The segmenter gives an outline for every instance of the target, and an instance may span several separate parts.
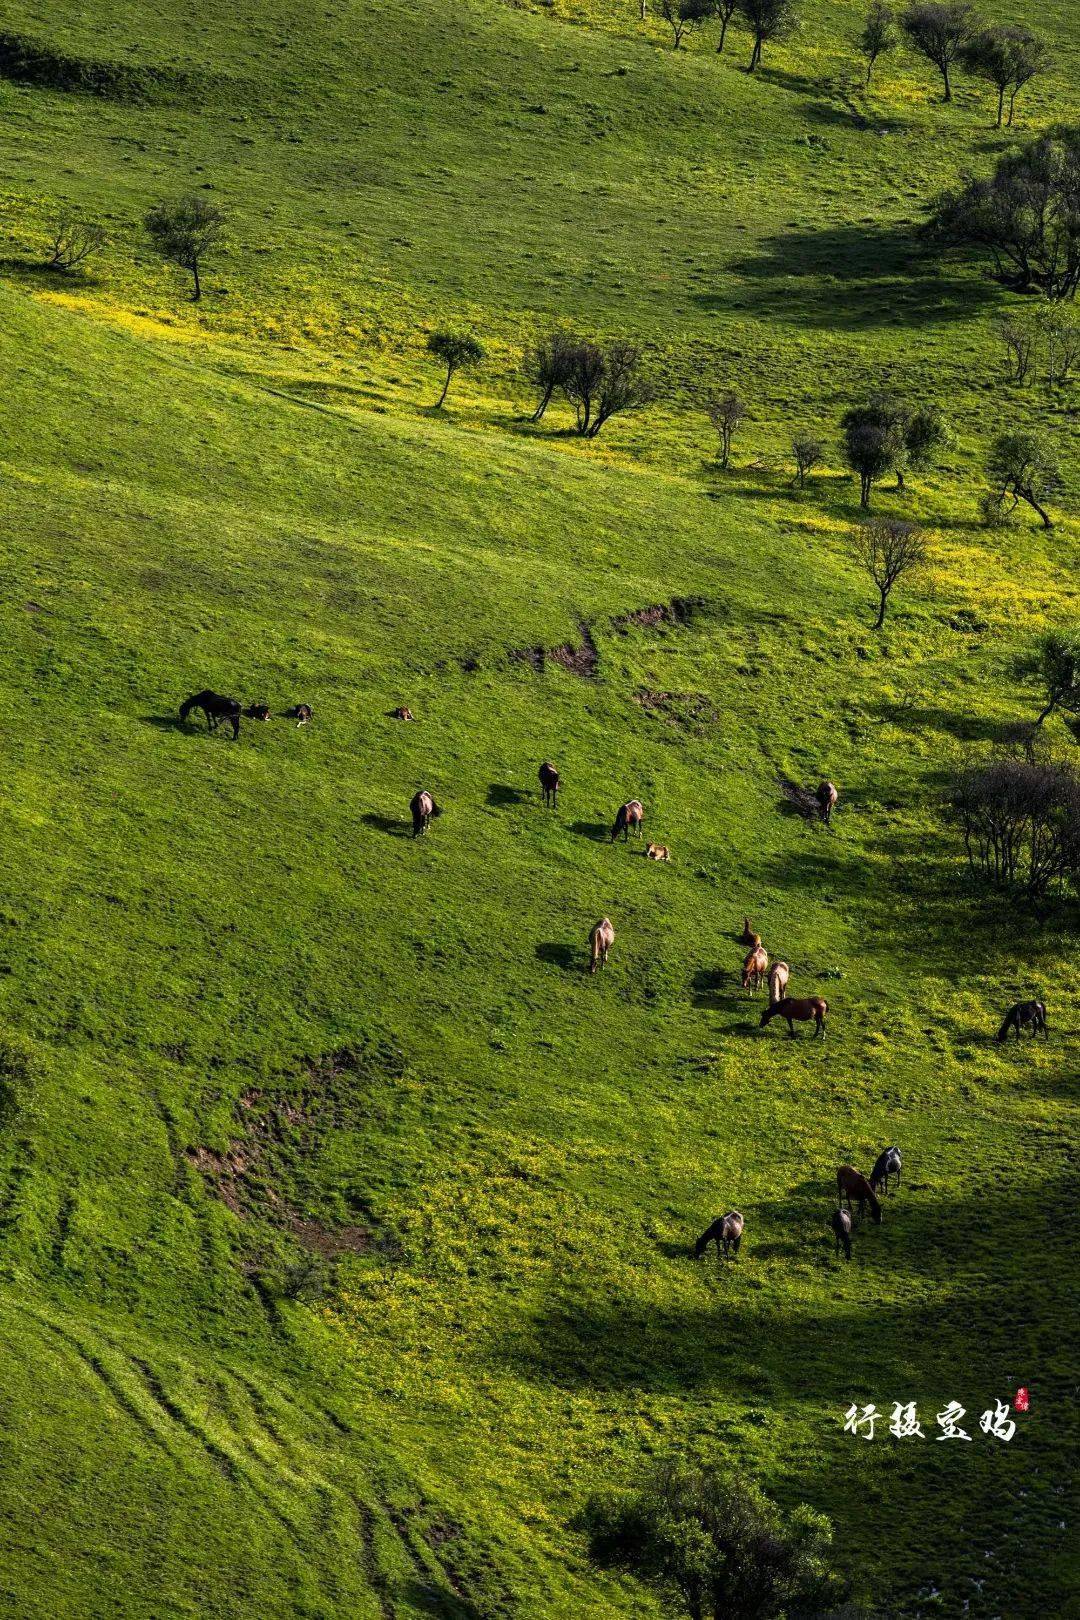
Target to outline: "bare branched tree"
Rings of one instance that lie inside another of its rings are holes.
[[[1006,351],[1009,379],[1022,385],[1027,382],[1035,359],[1038,341],[1038,331],[1032,323],[1019,319],[1007,317],[998,323],[998,335]]]
[[[1005,758],[962,771],[951,786],[947,805],[961,828],[969,864],[1001,889],[1020,888],[1036,899],[1069,881],[1075,886],[1080,876],[1080,779],[1070,766],[1036,759]]]
[[[105,245],[107,238],[103,228],[83,220],[73,213],[65,211],[58,215],[49,230],[49,256],[46,262],[47,268],[64,272],[70,271],[82,264],[95,252]]]
[[[537,388],[540,398],[531,418],[535,423],[541,420],[555,392],[565,386],[574,349],[578,340],[565,330],[555,330],[535,343],[526,353],[524,367],[527,378]]]
[[[593,342],[577,342],[570,351],[562,388],[575,409],[577,432],[584,437],[595,438],[605,423],[614,415],[646,405],[655,397],[655,390],[642,372],[639,349],[628,342],[615,340],[605,347]]]
[[[800,436],[793,441],[792,448],[796,463],[796,482],[799,488],[805,487],[806,479],[810,472],[824,461],[825,451],[822,442],[812,436]]]
[[[897,519],[877,518],[866,522],[854,532],[853,549],[856,558],[873,581],[878,590],[879,602],[874,628],[879,630],[883,625],[889,598],[899,580],[920,570],[926,565],[928,552],[925,534],[916,524]]]
[[[733,437],[746,413],[745,403],[734,391],[728,390],[710,403],[707,407],[709,417],[720,438],[720,466],[726,470],[729,465]]]

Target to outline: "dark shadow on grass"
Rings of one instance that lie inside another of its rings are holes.
[[[411,825],[398,819],[373,812],[367,812],[360,817],[360,821],[366,826],[391,836],[404,837],[412,837]]]
[[[584,971],[585,955],[581,947],[576,947],[564,942],[543,942],[537,945],[535,954],[538,960],[558,967],[567,972],[579,973]]]
[[[16,277],[50,289],[61,290],[66,287],[76,287],[82,289],[98,285],[97,279],[88,271],[81,270],[63,271],[51,268],[40,261],[10,257],[0,258],[0,276]]]
[[[739,980],[734,972],[727,972],[721,969],[704,967],[695,970],[692,981],[692,998],[694,1006],[715,1010],[731,1009],[737,1002]]]
[[[481,1620],[490,1611],[481,1608],[468,1598],[439,1585],[434,1580],[424,1581],[417,1577],[409,1579],[395,1594],[408,1603],[410,1611],[415,1611],[435,1617],[439,1620]]]
[[[530,796],[526,791],[506,784],[491,783],[488,789],[486,802],[489,806],[501,807],[519,804],[527,802]]]
[[[899,727],[914,730],[934,730],[943,732],[961,741],[986,742],[1003,747],[1020,743],[1030,732],[1030,724],[1021,720],[1003,721],[977,715],[964,715],[948,709],[931,707],[906,707],[885,702],[877,705],[877,713]]]
[[[178,731],[195,735],[198,729],[180,720],[177,714],[172,715],[145,715],[140,717],[142,723],[162,731]]]
[[[569,824],[569,830],[576,835],[599,842],[605,842],[610,840],[610,826],[604,823],[589,822],[578,820]]]

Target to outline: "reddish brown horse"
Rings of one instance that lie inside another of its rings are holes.
[[[793,1023],[813,1020],[815,1024],[815,1037],[825,1038],[825,1020],[828,1009],[828,1002],[822,997],[800,998],[784,998],[774,1002],[763,1012],[760,1022],[761,1026],[767,1025],[773,1017],[780,1016],[788,1022],[790,1035],[794,1037]]]
[[[633,800],[623,804],[619,809],[611,833],[611,839],[613,843],[621,832],[626,842],[632,829],[641,837],[643,818],[643,807],[640,801]]]
[[[768,966],[768,954],[759,943],[748,954],[744,961],[742,973],[742,989],[755,994],[764,981]]]
[[[882,1217],[881,1205],[867,1178],[850,1165],[843,1165],[837,1169],[838,1206],[842,1207],[846,1197],[850,1210],[854,1199],[858,1204],[860,1216],[864,1213],[866,1205],[869,1204],[873,1220],[880,1225]]]
[[[739,942],[745,946],[750,947],[760,945],[761,941],[761,936],[752,930],[749,917],[744,915],[744,925],[743,930],[739,938]]]
[[[543,762],[539,768],[538,775],[542,790],[542,798],[545,806],[557,807],[557,798],[560,782],[559,773],[555,766],[549,762]]]
[[[826,825],[830,824],[832,811],[838,799],[838,790],[831,781],[823,780],[818,786],[815,796],[820,810],[821,818]]]

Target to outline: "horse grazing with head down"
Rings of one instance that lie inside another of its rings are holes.
[[[777,961],[772,965],[768,976],[769,998],[770,1004],[774,1004],[783,998],[788,983],[790,970],[788,964],[782,961]]]
[[[901,1183],[902,1160],[899,1148],[894,1145],[887,1148],[880,1153],[875,1163],[869,1179],[871,1187],[877,1192],[888,1195],[891,1177],[895,1176],[897,1189]]]
[[[633,800],[623,804],[619,809],[611,833],[611,840],[613,843],[621,832],[627,841],[631,828],[641,837],[643,818],[643,807],[640,801]]]
[[[764,981],[768,965],[768,955],[764,948],[759,944],[749,952],[744,961],[742,972],[741,989],[755,994]]]
[[[850,1210],[853,1198],[858,1204],[860,1217],[864,1212],[868,1203],[875,1223],[880,1224],[882,1217],[881,1205],[867,1178],[850,1165],[840,1166],[837,1172],[838,1207],[842,1208],[846,1197]]]
[[[827,780],[821,780],[815,794],[822,821],[828,826],[831,822],[831,815],[838,798],[838,790],[832,782]]]
[[[179,717],[183,723],[194,708],[202,709],[206,718],[208,731],[214,731],[223,720],[231,726],[234,740],[239,738],[241,707],[238,700],[206,689],[187,698],[180,706]]]
[[[1006,1041],[1010,1029],[1015,1030],[1016,1038],[1019,1042],[1022,1027],[1029,1027],[1033,1037],[1040,1032],[1048,1039],[1047,1017],[1045,1004],[1036,1000],[1031,1000],[1014,1004],[1006,1014],[1003,1022],[995,1038],[997,1042],[1002,1043]]]
[[[606,966],[609,951],[614,941],[615,935],[613,927],[609,918],[604,917],[590,930],[590,973],[595,974],[598,969]]]
[[[762,1014],[760,1024],[763,1028],[777,1015],[788,1021],[790,1035],[794,1038],[794,1021],[803,1022],[813,1020],[815,1024],[815,1037],[825,1038],[825,1020],[828,1009],[828,1002],[822,997],[800,998],[784,997],[772,1003]]]
[[[441,815],[442,811],[428,791],[420,789],[410,802],[414,838],[427,832],[432,818]]]
[[[851,1246],[852,1218],[849,1212],[839,1208],[832,1213],[830,1220],[830,1225],[835,1237],[835,1252],[839,1254],[842,1247],[846,1260],[851,1261]]]
[[[726,1257],[730,1248],[737,1256],[741,1243],[744,1230],[744,1217],[739,1211],[731,1211],[714,1221],[696,1241],[694,1251],[695,1260],[701,1258],[710,1242],[715,1242],[718,1261],[722,1253]]]
[[[545,806],[557,807],[557,798],[560,782],[559,772],[551,762],[544,762],[539,766],[538,777],[541,785],[543,802]]]

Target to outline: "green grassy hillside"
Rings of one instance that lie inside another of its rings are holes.
[[[930,69],[898,53],[864,95],[852,46],[861,6],[805,0],[803,31],[750,78],[743,32],[718,57],[712,28],[679,51],[629,3],[334,5],[12,1],[3,25],[71,61],[104,64],[106,96],[0,80],[5,136],[0,283],[4,877],[0,886],[0,1595],[20,1616],[599,1617],[660,1615],[645,1588],[594,1570],[573,1519],[589,1491],[674,1450],[733,1463],[785,1504],[808,1501],[835,1519],[837,1564],[888,1613],[1018,1617],[1078,1613],[1069,1455],[1075,1440],[1075,1120],[1080,972],[1075,905],[1016,906],[973,886],[939,804],[951,769],[1008,741],[1034,707],[1011,662],[1040,629],[1078,617],[1077,392],[1005,384],[994,323],[1017,303],[968,265],[927,260],[914,229],[932,192],[1055,120],[1076,120],[1080,37],[1067,0],[1034,8],[1057,65],[1019,99],[1019,131],[991,131],[990,93],[965,78],[944,108]],[[874,634],[869,591],[848,550],[859,499],[836,448],[841,411],[879,379],[946,408],[956,435],[942,466],[878,503],[928,525],[934,566]],[[561,405],[532,427],[520,351],[553,318],[642,343],[661,398],[583,446]],[[1053,528],[979,526],[985,445],[1009,421],[1047,426],[1065,471]],[[196,186],[230,210],[231,234],[196,307],[140,231],[151,202]],[[829,1040],[792,1042],[737,991],[744,912],[803,993],[829,997]],[[836,1165],[902,1143],[908,1185],[839,1263],[827,1227]],[[968,1408],[971,1446],[861,1441],[841,1433],[848,1404],[918,1400],[925,1424],[952,1397]],[[181,697],[207,685],[280,708],[311,702],[315,724],[244,725],[239,745],[174,720]],[[109,246],[77,277],[40,270],[47,222],[66,204],[108,224]],[[477,331],[490,353],[441,411],[424,337],[445,321]],[[1051,1040],[1018,1049],[991,1042],[1005,1004],[1040,991],[1051,1005]],[[751,406],[725,475],[701,401],[730,382]],[[693,1263],[692,1238],[728,1207],[748,1220],[739,1264]],[[606,840],[616,805],[636,794],[672,865]],[[1009,1446],[977,1433],[977,1414],[1026,1382],[1033,1409]],[[831,830],[803,820],[781,788],[829,775],[843,795]],[[809,428],[829,442],[829,467],[793,490],[788,445]],[[607,972],[585,976],[587,929],[606,911],[618,935]],[[446,809],[425,841],[408,839],[408,798],[423,784]],[[564,775],[558,813],[540,810],[535,772],[550,757]]]

